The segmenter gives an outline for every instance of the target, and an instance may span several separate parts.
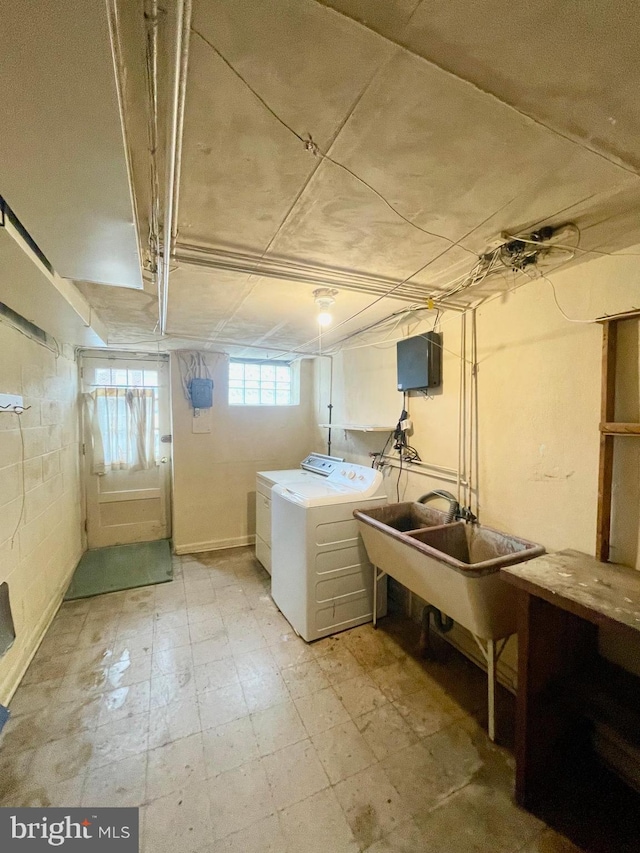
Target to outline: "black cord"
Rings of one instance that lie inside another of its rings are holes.
[[[402,455],[405,462],[414,462],[421,461],[420,455],[416,449],[408,444],[404,446]]]
[[[397,497],[397,501],[400,502],[400,479],[402,474],[403,468],[403,454],[401,449],[400,454],[400,461],[399,470],[396,487]]]

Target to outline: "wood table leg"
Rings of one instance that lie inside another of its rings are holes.
[[[593,659],[597,649],[597,631],[594,625],[523,591],[519,591],[518,604],[518,638],[519,648],[516,738],[516,800],[521,805],[529,809],[553,796],[554,784],[563,768],[563,748],[575,723],[575,717],[570,709],[570,703],[563,701],[563,685],[570,675],[586,665]]]

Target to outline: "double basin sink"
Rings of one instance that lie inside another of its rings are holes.
[[[529,560],[544,553],[544,548],[529,541],[482,526],[469,524],[459,521],[446,524],[444,513],[419,503],[404,502],[354,511],[369,559],[374,566],[392,577],[467,629],[479,639],[494,640],[506,637],[516,631],[516,590],[500,578],[499,571],[502,567]]]

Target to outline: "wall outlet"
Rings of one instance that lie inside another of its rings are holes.
[[[0,412],[7,411],[11,412],[15,409],[23,410],[24,404],[23,396],[14,394],[0,393]]]

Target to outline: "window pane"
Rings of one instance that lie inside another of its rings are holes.
[[[272,365],[262,365],[261,378],[263,382],[268,381],[272,382],[275,380],[276,368]]]
[[[111,369],[97,368],[95,371],[95,385],[111,385]]]
[[[138,387],[142,386],[143,382],[143,370],[128,370],[128,382],[129,386],[134,387]]]
[[[229,365],[228,401],[230,405],[270,406],[279,405],[291,405],[291,370],[290,365],[279,362],[249,362],[231,361]]]
[[[112,369],[112,381],[113,385],[127,387],[127,369]]]
[[[156,387],[158,384],[158,372],[151,370],[144,370],[144,386],[149,387]]]

